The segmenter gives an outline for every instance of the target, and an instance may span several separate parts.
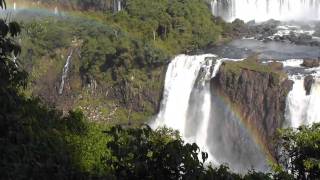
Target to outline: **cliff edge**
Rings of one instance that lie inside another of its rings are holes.
[[[280,128],[284,122],[284,115],[286,104],[286,99],[287,95],[292,88],[293,82],[289,80],[286,74],[282,69],[282,64],[274,62],[270,63],[260,63],[257,59],[257,57],[249,57],[248,59],[241,61],[229,61],[223,62],[216,76],[211,81],[211,91],[216,95],[224,97],[229,103],[232,109],[235,109],[240,112],[245,122],[243,122],[253,128],[252,129],[253,133],[257,133],[260,139],[272,155],[275,158],[274,149],[272,143],[273,138],[277,128]]]

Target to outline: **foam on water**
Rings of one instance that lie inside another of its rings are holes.
[[[300,20],[304,21],[309,20],[320,20],[320,1],[316,0],[213,0],[211,3],[213,15],[224,17],[223,18],[228,21],[231,21],[237,18],[247,21],[253,20],[260,21],[265,21],[271,19],[286,21],[293,20]]]

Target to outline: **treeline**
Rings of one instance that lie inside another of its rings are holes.
[[[280,131],[278,141],[281,154],[280,165],[274,165],[274,173],[262,173],[251,171],[246,175],[240,175],[232,172],[225,166],[216,167],[206,166],[207,154],[200,151],[196,144],[185,144],[177,132],[166,129],[152,130],[146,126],[134,128],[117,126],[111,127],[100,124],[89,123],[79,110],[72,111],[67,115],[45,104],[33,97],[27,97],[22,93],[28,82],[27,73],[20,68],[20,60],[15,58],[20,54],[20,49],[15,40],[20,31],[20,27],[17,23],[0,20],[0,145],[0,179],[249,179],[318,179],[320,170],[320,125],[316,124],[310,127],[302,127],[296,130],[290,129]],[[204,33],[210,29],[212,24],[210,17],[199,12],[203,8],[198,9],[190,6],[201,1],[175,1],[177,11],[165,11],[170,14],[167,33],[156,34],[156,41],[152,33],[151,38],[145,35],[161,24],[167,24],[160,21],[166,18],[152,12],[145,14],[140,11],[138,3],[152,3],[156,13],[161,12],[161,6],[151,1],[135,0],[136,4],[126,11],[113,17],[109,29],[104,26],[80,25],[59,26],[49,21],[39,23],[35,22],[25,25],[26,33],[33,38],[28,40],[38,54],[54,54],[53,48],[68,46],[68,39],[72,40],[74,35],[80,36],[84,41],[84,69],[96,76],[100,73],[112,69],[116,74],[122,69],[124,75],[129,75],[132,69],[141,69],[152,66],[146,62],[145,65],[135,62],[140,59],[138,51],[145,61],[149,61],[150,56],[158,60],[157,56],[146,54],[147,50],[140,52],[140,48],[145,49],[145,43],[153,45],[157,50],[162,50],[166,55],[188,49],[190,44],[196,47],[208,43],[207,34],[192,36],[193,34]],[[156,22],[151,29],[144,29],[148,26],[144,24],[152,14]],[[202,24],[188,24],[201,17],[208,26],[198,27]],[[71,29],[75,29],[70,34],[60,33]],[[177,21],[185,22],[177,26],[171,24]],[[105,63],[109,65],[107,69],[100,68]],[[192,30],[191,25],[200,28]],[[140,42],[140,46],[134,46],[136,42]],[[161,39],[159,35],[166,35]],[[0,0],[0,6],[4,1]]]
[[[72,74],[80,74],[81,80],[73,83],[77,89],[73,89],[74,94],[83,96],[82,87],[88,87],[88,83],[95,81],[102,92],[108,91],[110,97],[107,101],[100,97],[93,103],[108,104],[105,112],[114,111],[109,107],[115,104],[119,107],[112,121],[121,122],[128,121],[129,117],[133,124],[143,122],[156,113],[157,105],[155,94],[161,94],[162,84],[161,77],[162,69],[175,54],[188,53],[209,47],[221,39],[222,26],[216,23],[206,3],[201,0],[190,0],[186,1],[174,0],[170,1],[166,0],[149,1],[141,0],[130,0],[123,11],[115,14],[111,12],[73,12],[77,15],[50,18],[40,18],[35,21],[28,19],[24,16],[23,29],[21,39],[23,65],[33,71],[29,82],[34,83],[28,87],[38,90],[44,89],[33,82],[45,76],[42,72],[47,69],[48,63],[43,63],[44,59],[49,59],[55,68],[51,68],[55,75],[61,72],[61,64],[66,61],[62,57],[61,49],[68,49],[75,38],[82,42],[80,50],[81,54],[81,61],[72,61]],[[86,104],[92,104],[91,96]],[[142,92],[148,95],[141,96]]]
[[[33,3],[34,6],[55,6],[60,7],[66,10],[75,10],[94,11],[113,11],[114,4],[119,0],[53,0],[16,0],[15,2],[19,4],[27,1]]]
[[[214,167],[205,165],[208,156],[205,152],[201,152],[196,144],[185,144],[177,132],[167,129],[152,130],[147,126],[132,128],[118,126],[110,127],[89,123],[87,121],[80,111],[72,111],[65,117],[60,112],[43,104],[39,100],[32,98],[27,98],[20,94],[21,88],[25,88],[27,75],[24,71],[19,68],[19,64],[13,58],[19,54],[20,50],[13,39],[20,31],[19,25],[15,23],[8,23],[1,21],[0,35],[1,43],[0,65],[1,70],[0,83],[0,98],[1,102],[0,113],[0,173],[2,179],[228,179],[232,180],[243,179],[252,180],[279,179],[318,179],[320,171],[320,124],[315,124],[310,127],[301,127],[295,130],[289,129],[279,131],[278,147],[280,148],[280,165],[274,165],[273,173],[262,173],[252,170],[245,175],[241,175],[231,172],[227,166]]]
[[[173,56],[180,53],[186,53],[206,48],[220,40],[223,27],[216,23],[211,14],[209,8],[203,0],[174,0],[170,1],[166,0],[149,1],[141,0],[128,0],[124,11],[116,14],[108,13],[101,14],[97,13],[88,13],[85,15],[88,20],[82,19],[64,19],[60,21],[52,20],[37,21],[26,24],[26,34],[35,46],[50,50],[68,45],[67,41],[75,36],[83,41],[83,70],[98,76],[99,72],[91,72],[99,70],[104,71],[112,69],[118,72],[127,74],[130,70],[135,69],[152,68],[164,64]],[[96,1],[88,1],[89,3],[96,3]],[[87,1],[78,1],[82,3],[88,2]]]
[[[56,1],[48,0],[20,0],[22,1],[27,1],[32,2],[38,5],[47,5],[52,6],[52,5],[65,8],[67,10],[74,10],[95,11],[105,11],[118,12],[118,8],[120,4],[122,10],[123,9],[127,9],[128,5],[133,2],[131,1],[133,0],[54,0]],[[157,0],[153,2],[165,2],[165,1],[169,2],[171,1],[165,0]],[[200,1],[206,2],[209,7],[210,1],[210,0],[202,0]],[[16,2],[19,2],[19,0],[16,0]]]
[[[20,50],[13,39],[20,31],[19,25],[15,23],[7,23],[1,20],[0,36],[1,42],[0,64],[1,62],[0,91],[1,106],[0,111],[0,173],[2,179],[232,179],[256,179],[317,179],[320,174],[319,164],[320,160],[320,124],[315,124],[310,127],[301,127],[297,130],[289,129],[280,131],[278,140],[282,164],[274,166],[274,173],[263,173],[252,171],[245,175],[240,175],[230,172],[226,166],[214,167],[205,165],[208,156],[205,152],[201,152],[196,144],[185,144],[177,132],[166,129],[152,130],[146,126],[135,128],[126,128],[119,126],[106,128],[95,124],[88,123],[80,111],[70,112],[68,116],[63,116],[60,112],[43,104],[37,99],[25,97],[18,92],[26,86],[27,74],[19,68],[19,64],[13,58],[19,54]]]

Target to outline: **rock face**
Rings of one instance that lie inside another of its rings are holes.
[[[227,98],[230,102],[233,108],[237,108],[237,109],[245,120],[250,126],[255,128],[254,131],[259,134],[261,140],[269,150],[275,158],[274,148],[272,144],[272,140],[276,131],[276,129],[281,127],[284,121],[284,115],[286,104],[286,97],[288,93],[292,88],[293,82],[287,78],[286,74],[279,70],[279,65],[264,65],[252,60],[245,60],[241,62],[224,62],[221,66],[217,74],[211,81],[212,87],[211,86],[212,92]]]
[[[302,64],[301,65],[305,67],[311,68],[315,67],[319,67],[320,65],[320,57],[318,60],[314,59],[304,59]]]
[[[61,75],[63,67],[56,68],[57,63],[49,58],[43,58],[41,67],[34,67],[37,73],[42,68],[41,74],[30,83],[32,83],[30,91],[33,96],[39,97],[46,103],[56,107],[64,113],[68,113],[70,110],[78,108],[82,110],[86,116],[90,121],[101,122],[112,124],[137,124],[145,122],[150,116],[154,115],[158,112],[162,95],[167,65],[165,64],[150,68],[147,72],[143,70],[136,70],[126,78],[119,77],[115,80],[110,78],[106,80],[98,79],[92,75],[79,72],[81,59],[74,53],[68,74],[66,78],[63,93],[59,94],[59,88],[61,84]],[[56,54],[67,54],[68,50],[63,49]],[[67,59],[64,56],[63,60]]]
[[[306,91],[306,95],[310,95],[312,85],[315,81],[312,75],[309,75],[305,77],[304,82],[304,86]]]

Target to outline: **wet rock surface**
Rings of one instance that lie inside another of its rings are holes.
[[[305,77],[304,80],[304,86],[306,91],[306,95],[310,95],[312,85],[315,81],[313,76],[311,75],[309,75]]]
[[[272,19],[262,23],[257,23],[254,21],[250,21],[246,23],[238,19],[237,19],[231,23],[232,29],[231,31],[232,37],[239,38],[253,38],[260,41],[265,42],[275,41],[276,42],[285,42],[299,45],[316,46],[320,46],[320,23],[316,21],[312,28],[310,25],[302,24],[298,26],[287,25],[280,22]]]
[[[286,99],[287,95],[292,88],[293,82],[285,76],[282,76],[282,72],[280,72],[280,65],[277,63],[273,63],[268,67],[272,66],[271,71],[260,71],[259,68],[263,66],[269,66],[257,63],[256,69],[248,68],[242,65],[237,67],[238,69],[228,67],[228,63],[238,63],[236,62],[224,62],[217,74],[211,81],[212,87],[212,92],[227,98],[230,102],[233,108],[238,109],[248,125],[249,123],[261,139],[261,141],[265,143],[267,148],[275,156],[274,149],[272,142],[276,129],[281,127],[285,119],[284,115],[286,104]]]
[[[316,59],[304,59],[302,64],[300,65],[308,68],[319,67],[320,65],[320,58]]]

